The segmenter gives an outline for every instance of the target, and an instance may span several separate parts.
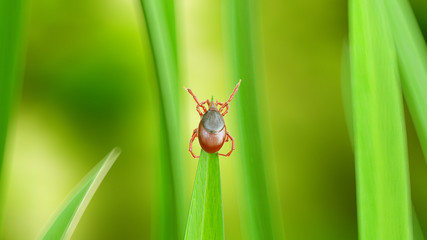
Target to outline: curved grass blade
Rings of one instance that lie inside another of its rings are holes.
[[[354,139],[353,132],[354,134],[353,125],[352,107],[351,96],[351,87],[350,64],[349,47],[347,42],[344,42],[342,50],[341,63],[341,86],[342,98],[344,110],[345,118],[350,139],[351,144],[354,149]]]
[[[405,99],[416,129],[420,143],[424,153],[425,159],[427,160],[427,74],[427,51],[426,44],[423,38],[421,31],[418,26],[415,17],[407,0],[387,0],[386,4],[388,12],[388,21],[391,27],[394,41],[398,55],[398,59],[402,77],[402,86]]]
[[[341,67],[341,73],[342,95],[343,99],[344,111],[348,128],[350,139],[351,144],[354,149],[353,128],[352,105],[351,100],[351,96],[350,67],[349,52],[348,45],[349,44],[345,43],[343,48],[343,52],[341,62],[342,66]],[[418,219],[414,208],[412,208],[412,217],[414,237],[415,240],[424,240],[423,232],[419,224],[419,220]]]
[[[190,209],[188,216],[185,240],[210,239],[214,240],[219,239],[224,239],[224,228],[221,187],[218,153],[210,154],[202,150],[201,151],[194,186]]]
[[[26,0],[12,0],[14,1],[1,0],[0,3],[0,235],[1,235],[3,223],[3,200],[2,196],[3,178],[3,164],[10,118],[20,93],[21,85],[21,79],[23,74],[25,46],[25,28],[28,9]]]
[[[406,102],[417,132],[418,137],[424,154],[425,160],[427,161],[427,75],[427,48],[420,29],[408,1],[403,0],[388,0],[386,4],[388,12],[388,19],[391,29],[398,56],[398,60],[402,77],[402,87]],[[414,239],[424,239],[422,231],[414,211]]]
[[[24,60],[24,50],[23,27],[26,17],[26,0],[15,0],[13,1],[0,1],[0,178],[1,180],[2,165],[5,148],[8,125],[14,101],[17,97],[18,89],[20,89],[20,82]]]
[[[23,58],[24,49],[23,44],[24,40],[22,39],[23,33],[23,29],[24,15],[26,11],[25,6],[26,0],[17,0],[15,1],[0,1],[0,171],[1,173],[2,160],[4,151],[9,118],[14,99],[15,99],[16,90],[20,84],[17,84],[22,74]]]
[[[174,0],[141,0],[142,6],[151,46],[156,70],[159,94],[160,112],[160,135],[162,148],[160,158],[160,179],[155,181],[160,183],[160,187],[155,186],[160,192],[154,201],[160,202],[159,209],[154,210],[155,213],[159,213],[159,222],[153,224],[154,239],[180,239],[184,234],[185,209],[184,198],[184,189],[182,171],[182,166],[179,141],[179,95],[178,91],[179,88],[178,79],[177,45],[176,41],[174,4]]]
[[[424,238],[421,226],[420,225],[417,215],[414,208],[413,209],[412,213],[413,215],[413,219],[412,217],[413,223],[413,230],[414,240],[424,240]]]
[[[405,130],[402,101],[398,76],[398,70],[393,41],[387,22],[385,6],[383,0],[351,0],[349,5],[350,25],[351,88],[352,94],[356,167],[359,239],[412,239],[411,207]]]
[[[257,49],[257,38],[258,34],[257,29],[257,0],[231,0],[226,2],[226,15],[224,27],[227,31],[224,35],[230,37],[228,45],[230,50],[233,67],[233,77],[235,81],[242,78],[242,83],[234,101],[237,106],[239,131],[237,147],[242,154],[241,162],[242,170],[243,204],[241,217],[247,233],[244,237],[251,239],[283,239],[284,234],[279,201],[274,186],[276,186],[274,177],[270,177],[266,174],[271,169],[266,156],[269,146],[264,138],[263,129],[264,124],[261,115],[261,108],[260,104],[262,97],[261,85],[262,81],[259,75],[260,66]],[[232,82],[233,87],[236,82]]]
[[[40,238],[45,240],[52,239],[70,239],[77,225],[93,196],[104,178],[120,154],[120,149],[115,148],[100,162],[95,166],[77,186],[69,196],[53,220],[48,226]]]

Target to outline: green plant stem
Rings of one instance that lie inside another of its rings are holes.
[[[179,95],[178,91],[180,88],[178,82],[178,69],[175,25],[174,0],[141,0],[143,10],[153,55],[157,77],[157,82],[159,93],[161,146],[160,155],[160,172],[159,179],[154,182],[160,183],[159,194],[154,201],[160,201],[159,208],[153,211],[159,214],[159,222],[152,225],[157,229],[153,229],[153,238],[158,239],[180,239],[184,234],[185,210],[184,197],[184,193],[181,158],[179,140]]]
[[[204,239],[210,239],[214,240],[219,239],[224,239],[224,228],[221,187],[218,153],[209,154],[202,150],[201,151],[194,186],[190,209],[189,211],[186,230],[185,239],[193,240]]]
[[[351,0],[349,5],[350,25],[351,88],[352,94],[356,167],[358,212],[359,239],[412,239],[411,207],[406,142],[402,100],[401,98],[397,63],[391,33],[386,21],[386,11],[383,0]]]

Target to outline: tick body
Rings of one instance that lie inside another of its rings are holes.
[[[235,93],[236,93],[241,81],[240,80],[233,92],[228,100],[224,103],[218,101],[214,102],[212,97],[211,101],[208,99],[202,102],[199,102],[196,97],[190,89],[185,88],[193,97],[197,104],[196,108],[201,118],[198,128],[194,129],[192,137],[190,141],[189,148],[190,152],[194,158],[200,158],[192,152],[192,144],[196,136],[199,140],[200,145],[203,150],[209,153],[213,153],[217,152],[221,149],[225,142],[232,141],[232,148],[227,154],[223,154],[219,153],[219,155],[224,156],[229,156],[235,149],[233,137],[229,133],[226,128],[224,117],[229,111],[229,104],[233,98]],[[208,110],[204,105],[208,104]]]
[[[223,117],[215,106],[212,106],[203,116],[199,124],[198,131],[198,136],[199,142],[203,150],[209,153],[214,153],[219,151],[223,145],[225,141],[226,137],[226,129],[225,122]]]

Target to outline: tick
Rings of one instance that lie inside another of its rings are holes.
[[[228,157],[235,149],[234,139],[226,129],[224,117],[229,111],[229,104],[232,100],[239,87],[241,80],[240,80],[228,100],[224,103],[218,101],[214,102],[212,96],[211,100],[208,99],[200,103],[197,98],[193,93],[192,90],[184,87],[193,97],[197,104],[196,109],[200,116],[200,122],[198,128],[194,129],[189,145],[189,150],[191,154],[194,158],[200,158],[197,156],[192,152],[192,145],[195,138],[198,137],[200,145],[203,150],[209,153],[214,153],[219,151],[222,147],[225,142],[232,141],[232,145],[231,149],[227,154],[223,154],[219,153],[219,155]],[[205,105],[209,108],[208,111]]]

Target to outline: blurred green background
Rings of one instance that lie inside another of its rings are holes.
[[[99,188],[76,229],[73,239],[148,239],[152,234],[152,223],[158,213],[153,210],[153,196],[156,192],[156,183],[152,183],[157,158],[159,117],[157,90],[151,52],[139,1],[129,0],[56,1],[46,0],[31,0],[27,34],[27,49],[23,87],[20,102],[11,123],[4,169],[6,181],[6,195],[3,239],[34,239],[69,192],[90,169],[114,146],[122,147],[122,154]],[[340,79],[343,44],[347,37],[347,2],[338,0],[308,1],[285,0],[259,0],[261,69],[263,77],[260,88],[266,126],[265,136],[271,137],[272,151],[268,170],[270,178],[276,178],[281,208],[272,210],[281,212],[287,239],[357,239],[355,180],[353,153],[344,116]],[[178,46],[181,84],[191,88],[201,100],[212,96],[225,102],[231,92],[230,83],[239,79],[229,79],[231,67],[227,59],[223,33],[224,23],[221,1],[176,0]],[[239,185],[239,154],[234,154],[229,158],[220,158],[225,228],[225,238],[240,239],[244,236],[239,213],[238,199],[242,197]],[[427,170],[411,121],[407,118],[410,167],[413,202],[423,230],[427,232]],[[197,163],[187,151],[189,139],[199,120],[193,99],[183,89],[180,96],[181,134],[186,203],[188,211]],[[427,33],[427,2],[420,0],[413,0],[412,4],[423,32]],[[231,134],[237,130],[236,120],[238,116],[232,103],[226,121]],[[195,143],[196,153],[201,148]]]

